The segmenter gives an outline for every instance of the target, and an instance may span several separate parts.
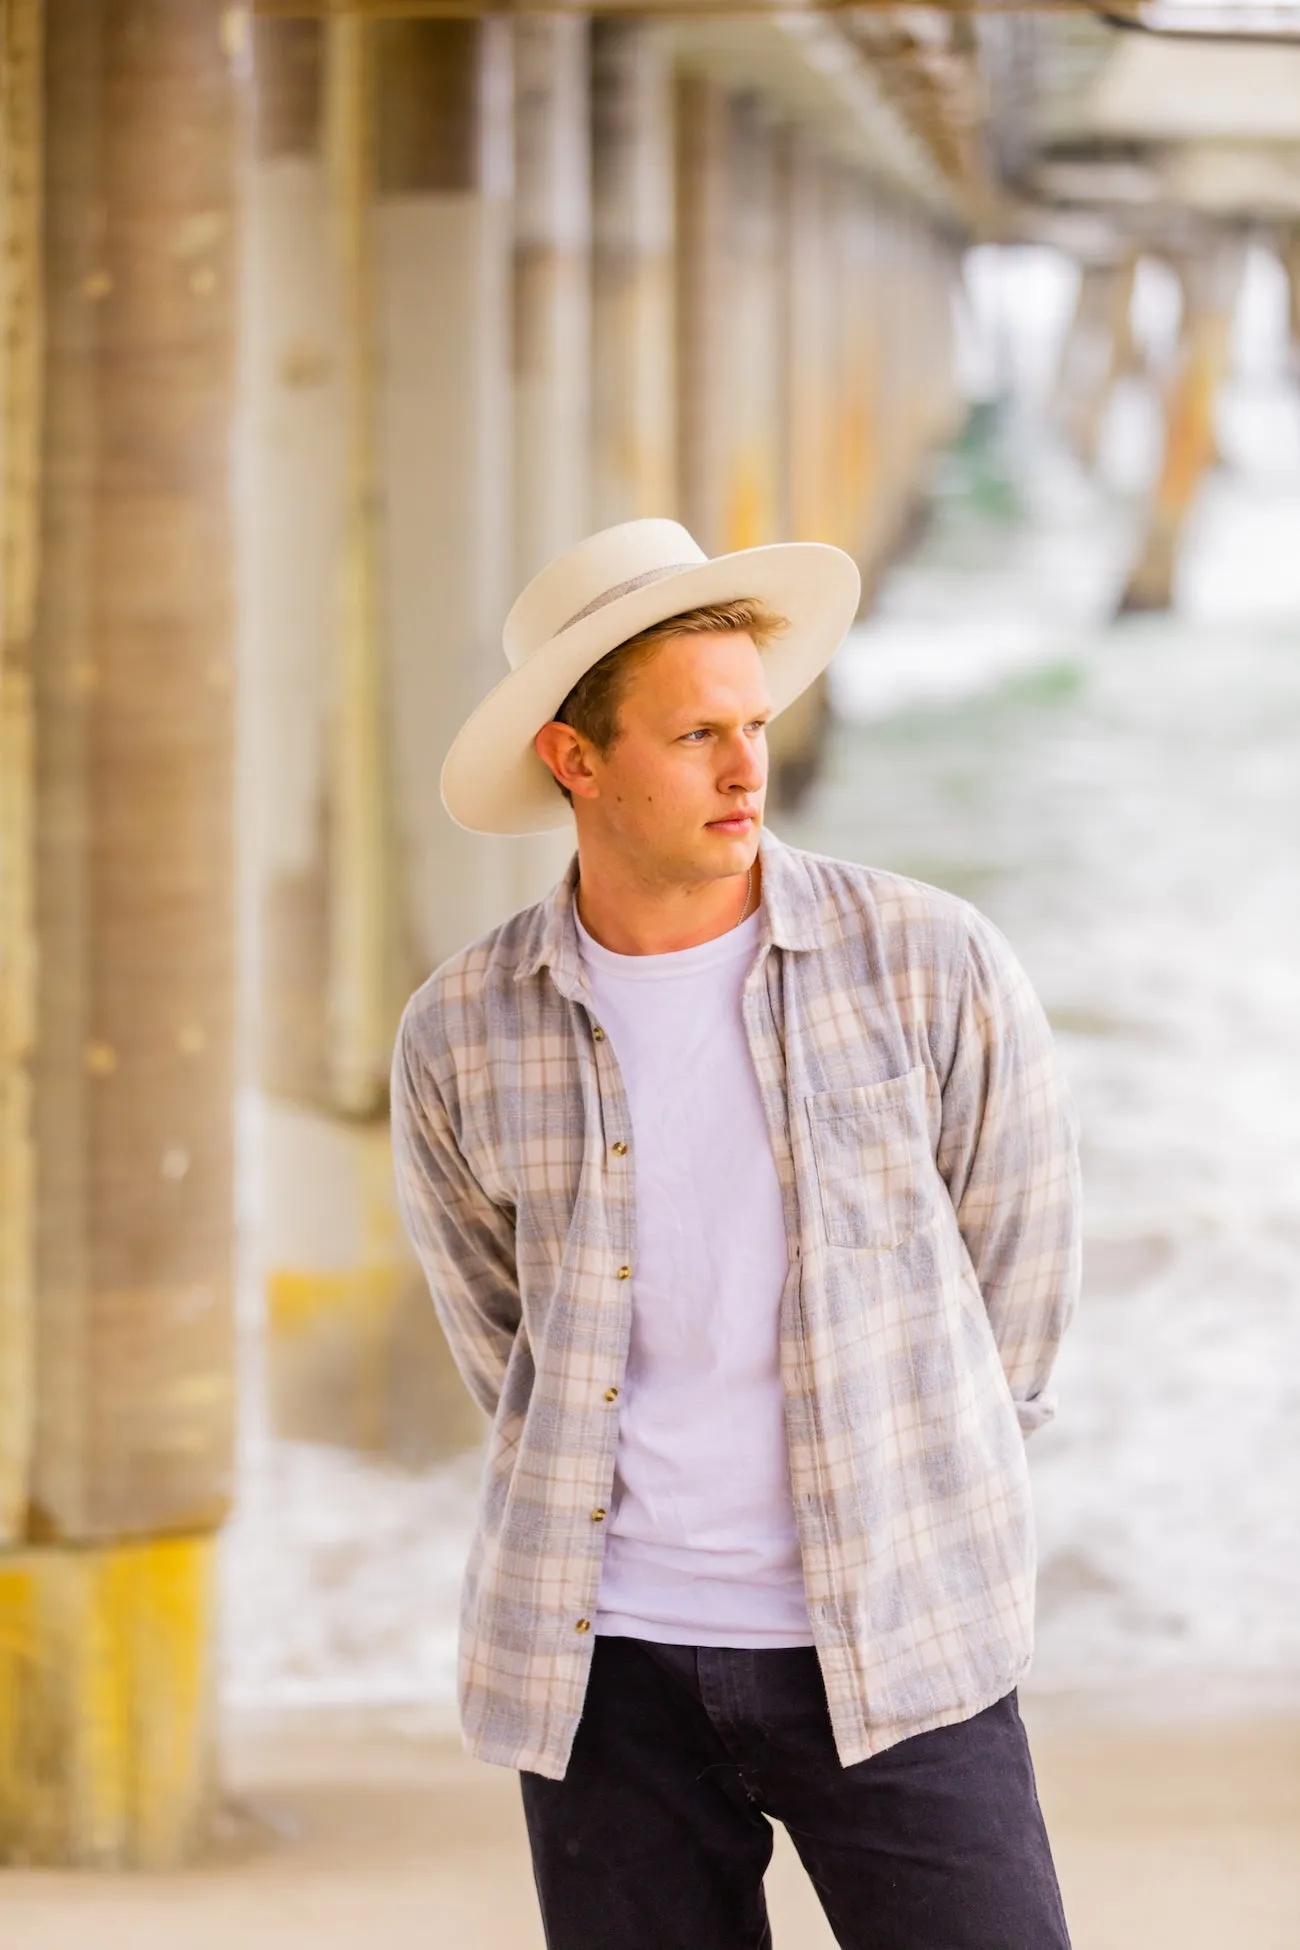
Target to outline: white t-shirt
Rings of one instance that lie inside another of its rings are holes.
[[[780,1188],[742,1018],[741,995],[760,935],[758,915],[698,947],[654,956],[624,956],[601,947],[577,924],[597,1021],[611,1040],[629,1100],[636,1206],[630,1354],[621,1399],[615,1477],[595,1630],[667,1643],[754,1647],[812,1644],[792,1502],[778,1348],[778,1315],[789,1261]]]

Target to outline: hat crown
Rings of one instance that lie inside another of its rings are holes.
[[[588,537],[545,567],[529,582],[513,604],[504,624],[504,649],[512,669],[516,669],[575,620],[620,595],[670,572],[707,561],[706,555],[686,529],[674,520],[642,517],[613,526]]]

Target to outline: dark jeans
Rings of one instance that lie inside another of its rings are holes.
[[[570,1765],[562,1782],[523,1773],[523,1798],[548,1950],[766,1950],[772,1944],[761,1883],[773,1846],[769,1817],[785,1823],[842,1950],[1068,1950],[1068,1935],[1015,1693],[964,1722],[915,1736],[868,1760],[843,1768],[835,1752],[818,1661],[812,1648],[751,1651],[667,1646],[604,1636],[596,1641],[590,1683]]]

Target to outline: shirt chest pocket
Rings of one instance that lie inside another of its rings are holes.
[[[934,1213],[929,1193],[934,1173],[928,1138],[923,1067],[873,1084],[813,1094],[805,1101],[826,1236],[831,1245],[856,1249],[887,1250],[901,1245],[922,1229]]]

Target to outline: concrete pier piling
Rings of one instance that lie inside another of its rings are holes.
[[[517,589],[591,527],[592,261],[590,27],[583,16],[540,14],[519,19],[513,26],[515,179],[512,332],[513,406],[513,586]],[[574,844],[568,821],[555,832],[519,838],[510,849],[511,905],[525,905],[543,895],[563,870]]]
[[[234,556],[229,467],[235,401],[240,129],[238,76],[205,4],[46,6],[46,336],[40,561],[36,609],[38,999],[35,1108],[38,1315],[36,1440],[31,1481],[32,1520],[46,1536],[79,1540],[211,1527],[230,1494],[232,1107],[234,1016]]]
[[[382,475],[374,405],[380,367],[374,205],[378,111],[374,35],[368,23],[341,13],[325,26],[322,133],[338,323],[339,411],[343,441],[341,522],[332,577],[334,610],[329,663],[331,710],[328,749],[330,827],[327,1008],[330,1097],[340,1114],[361,1118],[381,1112],[385,1104],[393,1019],[400,979],[393,965],[389,766],[379,496]]]
[[[677,506],[675,436],[673,71],[667,29],[655,21],[601,18],[591,25],[593,286],[591,511],[595,526],[674,511]]]
[[[851,171],[837,171],[834,189],[835,256],[837,279],[837,390],[840,396],[835,445],[839,534],[840,543],[863,567],[872,545],[872,505],[880,490],[874,467],[875,424],[874,361],[879,290],[873,286],[870,257],[871,208],[861,184]]]
[[[438,790],[438,766],[456,728],[502,671],[501,624],[512,591],[512,280],[514,244],[511,28],[502,18],[388,21],[377,26],[379,91],[375,270],[380,322],[378,407],[385,523],[382,597],[388,635],[394,843],[403,870],[398,891],[399,939],[410,970],[426,970],[508,911],[513,889],[509,848],[464,834],[443,811]]]
[[[754,91],[730,92],[705,76],[689,75],[680,80],[677,97],[677,330],[679,498],[687,524],[711,553],[746,547],[775,538],[785,506],[785,430],[782,419],[783,349],[778,145],[772,117]]]
[[[787,437],[790,475],[788,492],[792,538],[825,539],[834,528],[835,313],[834,286],[833,187],[830,169],[812,135],[801,129],[791,130],[786,147],[786,253]]]
[[[442,959],[520,904],[513,842],[466,834],[441,807],[438,771],[455,729],[503,671],[500,628],[513,591],[516,417],[513,322],[515,253],[514,28],[502,18],[385,21],[376,25],[376,167],[375,256],[378,350],[375,403],[383,518],[380,596],[386,643],[386,729],[393,900],[391,924],[397,986],[389,1019],[390,1036],[402,996]],[[383,1122],[369,1134],[376,1149],[366,1183],[384,1186],[382,1201],[357,1204],[367,1262],[377,1268],[380,1339],[358,1372],[378,1372],[391,1405],[387,1452],[414,1463],[463,1449],[478,1435],[478,1416],[461,1391],[392,1206]],[[554,38],[576,84],[578,50],[563,32]]]
[[[782,378],[780,441],[783,464],[782,507],[787,532],[793,540],[839,539],[836,530],[836,393],[838,336],[836,320],[833,217],[833,172],[811,132],[795,125],[783,131],[778,161]],[[826,718],[826,685],[819,681],[775,721],[769,733],[774,798],[778,804],[796,800],[814,776]]]
[[[23,478],[6,472],[6,542],[22,519],[12,500],[35,486],[34,513],[5,615],[29,645],[35,762],[31,833],[36,982],[31,1027],[29,1210],[35,1352],[24,1546],[0,1560],[2,1697],[23,1707],[4,1714],[0,1850],[13,1859],[173,1862],[197,1829],[210,1770],[211,1613],[203,1569],[231,1495],[234,1388],[231,1275],[235,963],[233,535],[229,462],[235,413],[242,41],[206,4],[51,0],[26,23],[39,38],[39,181],[26,186],[39,216],[44,332],[25,344],[24,412],[39,416],[39,455]]]
[[[513,28],[515,170],[513,299],[514,449],[513,471],[514,585],[521,585],[586,531],[589,503],[591,221],[589,53],[589,22],[576,15],[538,15],[521,18]]]
[[[269,19],[256,22],[254,37],[254,110],[243,293],[240,470],[240,733],[244,757],[240,821],[242,904],[244,908],[246,1005],[252,1038],[252,1082],[272,1098],[323,1107],[333,1095],[329,1000],[331,883],[329,853],[330,747],[333,699],[332,649],[339,625],[336,567],[345,520],[347,426],[342,409],[344,320],[324,142],[326,36],[319,21]]]
[[[727,91],[711,79],[690,74],[679,81],[676,99],[676,331],[678,503],[682,519],[707,553],[721,553],[725,546],[728,466],[730,333],[732,324],[730,210],[730,104]]]
[[[34,1046],[38,968],[35,935],[35,757],[32,659],[39,549],[44,289],[42,238],[44,49],[40,0],[12,0],[0,17],[0,128],[0,399],[3,403],[0,490],[0,1549],[23,1534],[34,1418],[34,1199],[31,1064]]]
[[[376,261],[385,215],[375,180],[400,146],[418,141],[421,121],[391,78],[396,49],[358,21],[259,20],[255,43],[257,118],[245,307],[241,611],[244,957],[255,1062],[250,1084],[257,1193],[250,1256],[260,1319],[251,1326],[260,1398],[248,1407],[275,1434],[418,1463],[465,1445],[475,1434],[397,1217],[386,1118],[387,1068],[396,1013],[420,966],[396,845],[393,603],[406,630],[415,681],[431,658],[430,628],[391,585],[392,518],[415,522],[408,481],[392,506],[379,357],[385,287]]]
[[[732,266],[714,328],[722,338],[725,379],[725,450],[722,519],[723,546],[738,550],[776,539],[783,531],[786,491],[781,400],[783,382],[781,284],[782,277],[777,130],[770,109],[756,92],[747,90],[730,103],[727,156],[729,258]]]

